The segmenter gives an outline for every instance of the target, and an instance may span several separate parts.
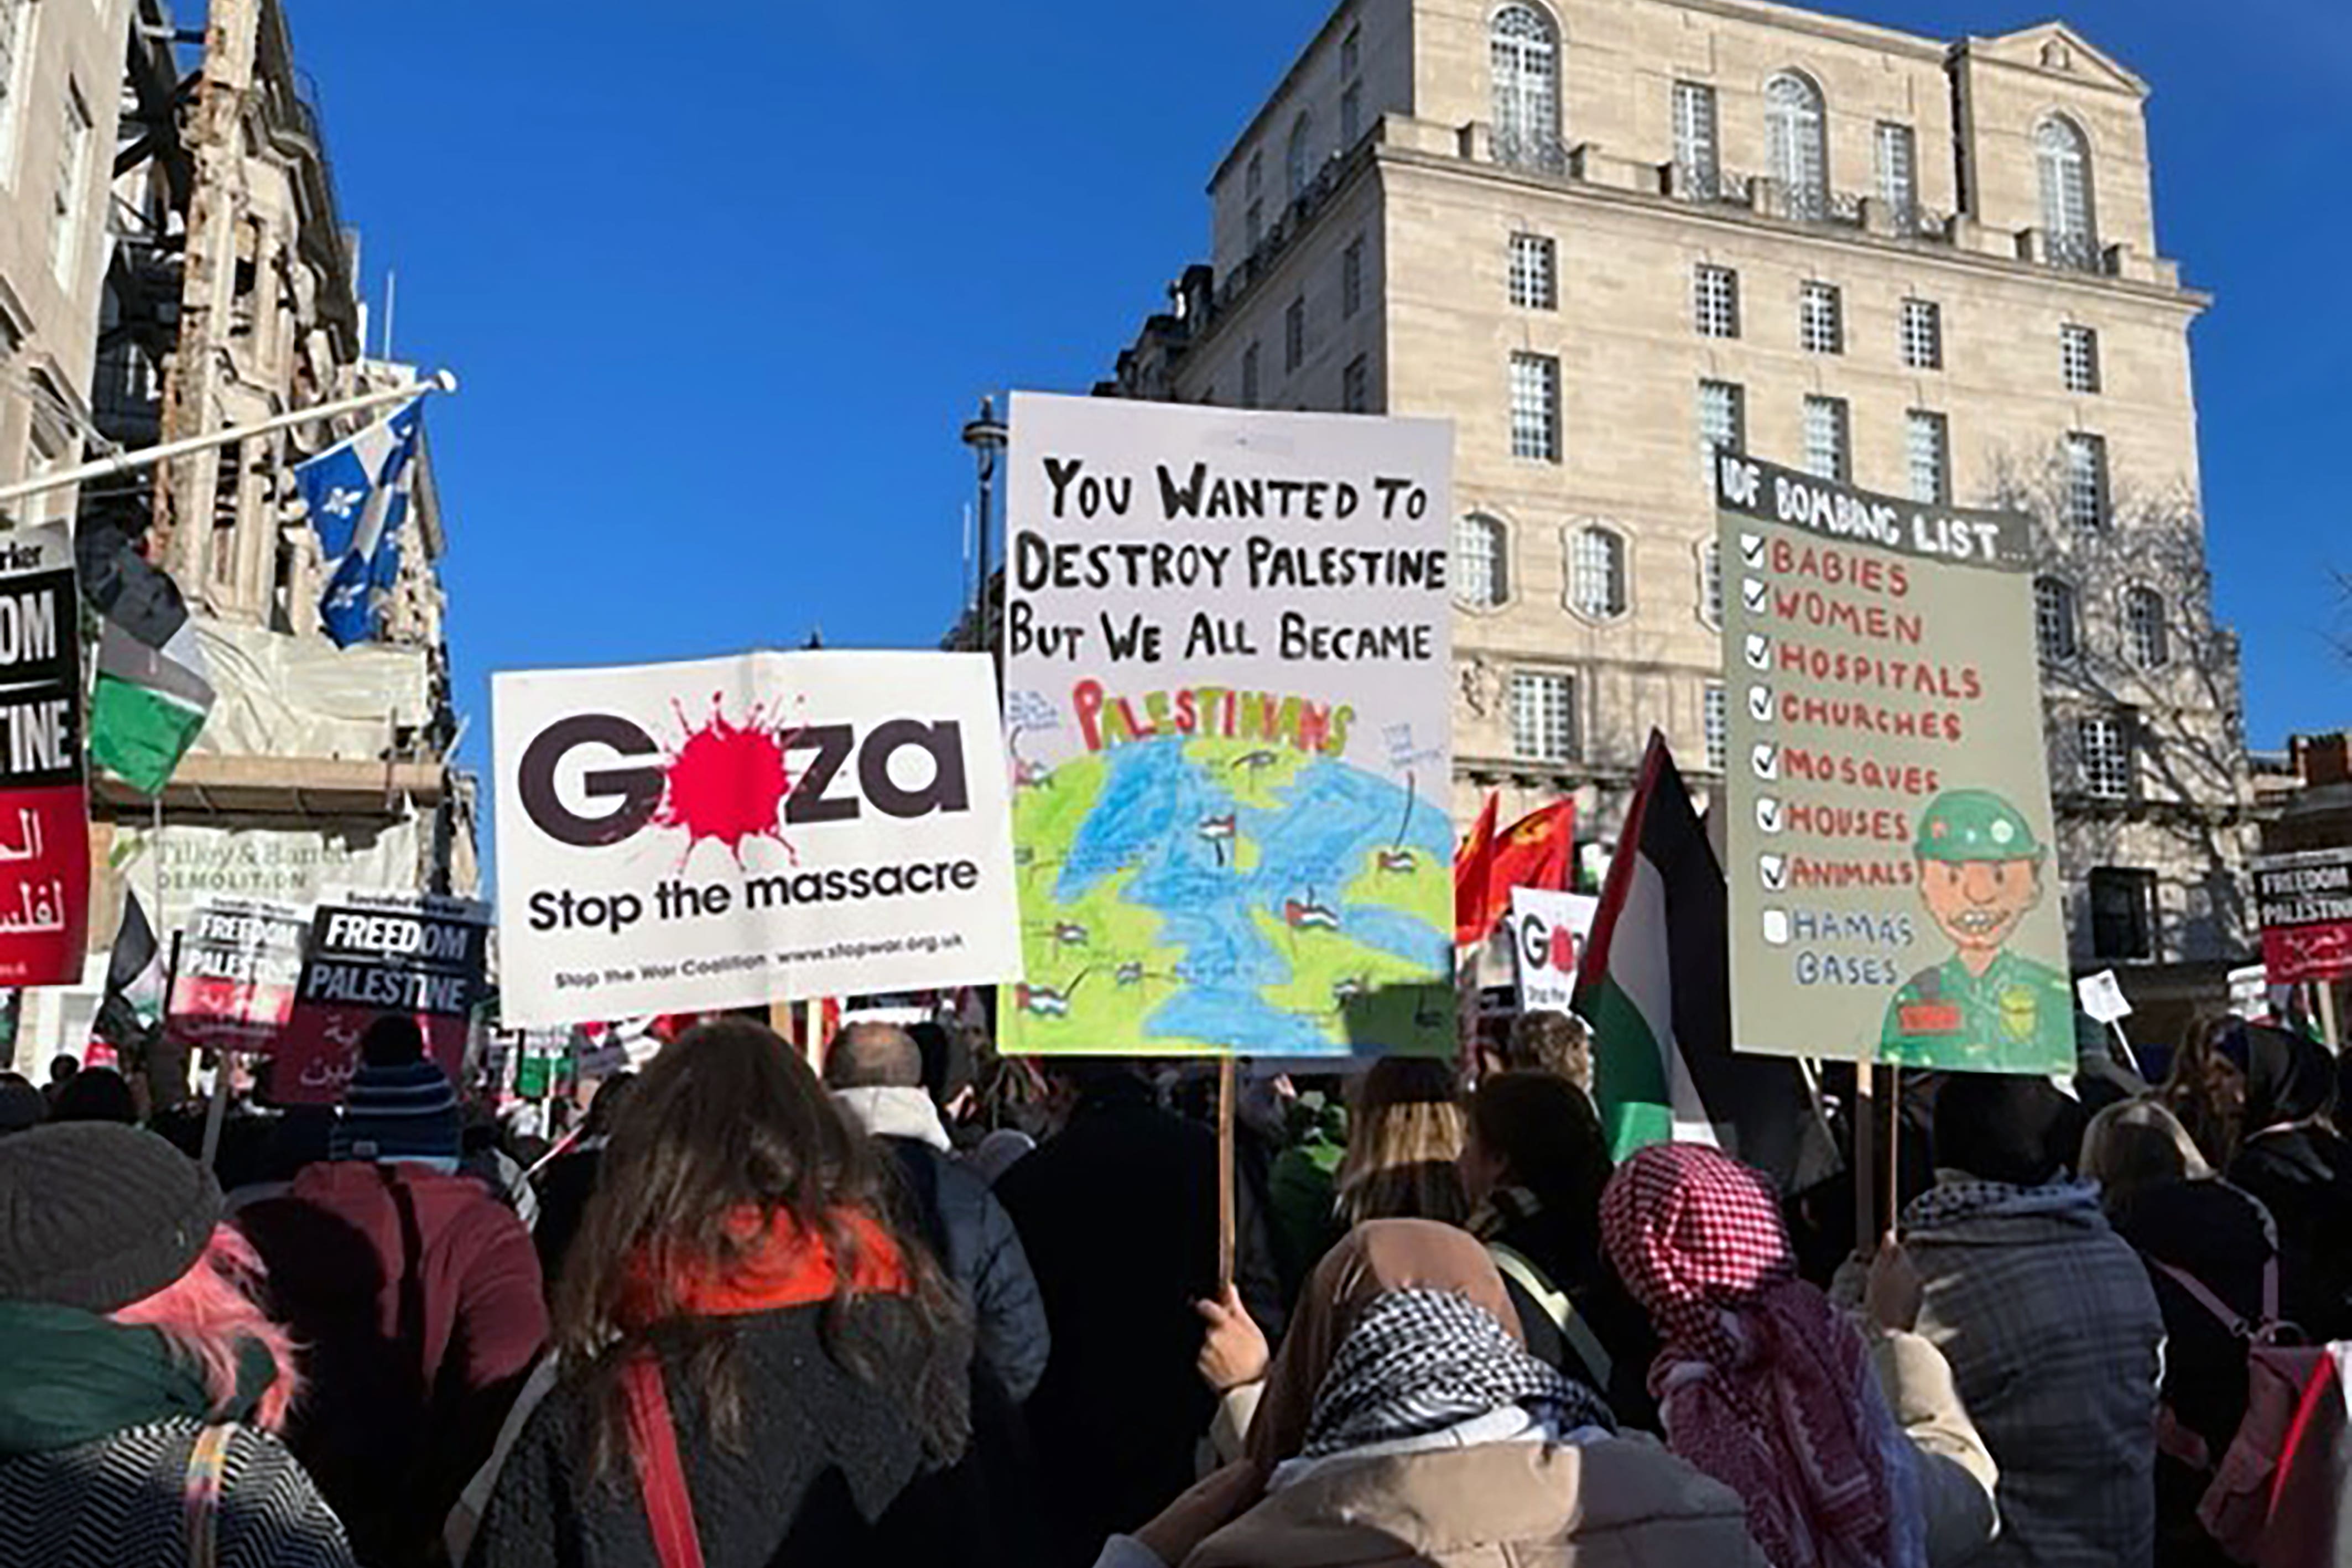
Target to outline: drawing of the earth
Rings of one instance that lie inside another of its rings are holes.
[[[1122,745],[1023,779],[1014,806],[1027,984],[1004,989],[1002,1031],[1007,1051],[1191,1054],[1229,1050],[1260,1057],[1449,1051],[1456,1027],[1450,988],[1452,829],[1441,805],[1381,776],[1275,741],[1169,737]]]

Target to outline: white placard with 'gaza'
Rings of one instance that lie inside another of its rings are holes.
[[[598,670],[499,674],[493,683],[500,959],[504,1022],[521,1028],[751,1005],[802,997],[992,983],[1019,977],[1020,952],[1002,736],[992,669],[984,654],[809,652]]]

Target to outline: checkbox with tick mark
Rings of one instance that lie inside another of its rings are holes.
[[[1748,695],[1748,706],[1752,719],[1759,723],[1770,723],[1773,718],[1773,691],[1768,685],[1750,685]]]
[[[1787,857],[1779,855],[1759,856],[1759,878],[1765,891],[1777,893],[1786,891],[1789,884],[1789,868]]]
[[[1768,834],[1780,834],[1785,827],[1782,803],[1775,797],[1759,797],[1755,803],[1755,819],[1759,829]]]
[[[1765,742],[1756,744],[1751,750],[1751,762],[1754,773],[1759,779],[1775,780],[1780,777],[1779,758],[1780,748],[1777,743]]]
[[[1766,610],[1769,599],[1769,586],[1763,580],[1751,577],[1744,579],[1742,586],[1742,600],[1747,609],[1752,612],[1760,612]]]
[[[1743,565],[1751,568],[1761,568],[1766,556],[1766,542],[1760,535],[1742,532],[1739,538],[1739,549]]]
[[[1771,638],[1761,633],[1750,633],[1746,636],[1744,643],[1744,656],[1751,668],[1758,671],[1767,671],[1771,667]]]

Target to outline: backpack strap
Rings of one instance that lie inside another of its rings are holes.
[[[217,1562],[217,1524],[218,1504],[233,1427],[224,1424],[205,1427],[194,1441],[186,1469],[184,1488],[184,1512],[188,1568],[215,1568]]]
[[[1584,1318],[1577,1312],[1572,1298],[1556,1288],[1530,1260],[1515,1249],[1501,1243],[1490,1242],[1486,1248],[1499,1272],[1520,1286],[1558,1330],[1595,1381],[1598,1390],[1605,1394],[1612,1375],[1614,1363]]]
[[[686,1482],[660,1366],[649,1354],[632,1358],[620,1373],[627,1403],[629,1441],[659,1568],[705,1568],[692,1502]]]
[[[2263,1336],[2276,1322],[2277,1270],[2275,1256],[2265,1265],[2263,1280],[2264,1304],[2263,1323],[2258,1324],[2244,1318],[2196,1277],[2173,1265],[2153,1258],[2147,1259],[2152,1266],[2169,1278],[2204,1309],[2221,1322],[2234,1337],[2250,1342]]]

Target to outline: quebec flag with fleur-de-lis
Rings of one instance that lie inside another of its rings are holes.
[[[340,648],[373,640],[380,628],[383,608],[396,583],[400,566],[400,537],[406,516],[422,430],[422,396],[295,468],[297,482],[321,549],[327,580],[320,608],[323,628]]]

